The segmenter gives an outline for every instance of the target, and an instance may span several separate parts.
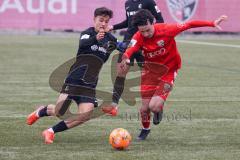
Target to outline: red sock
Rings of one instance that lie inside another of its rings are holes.
[[[141,112],[141,119],[142,125],[144,129],[149,129],[150,127],[150,112]]]

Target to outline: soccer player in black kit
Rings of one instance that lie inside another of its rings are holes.
[[[127,28],[127,30],[124,36],[122,47],[123,48],[120,54],[119,55],[117,66],[117,76],[114,85],[112,101],[112,105],[111,103],[112,109],[107,110],[106,112],[114,116],[117,115],[118,110],[117,106],[124,89],[124,84],[126,75],[129,70],[130,66],[126,69],[125,70],[121,69],[120,65],[122,57],[122,55],[127,47],[133,35],[137,32],[137,28],[133,26],[132,21],[133,16],[135,15],[138,10],[142,9],[146,9],[150,11],[155,18],[157,24],[158,23],[163,23],[164,21],[161,12],[156,4],[154,0],[128,0],[125,2],[126,18],[123,22],[112,26],[109,26],[108,30],[116,30],[120,29]],[[144,63],[144,59],[140,50],[138,53],[134,54],[133,55],[130,59],[130,64],[128,65],[133,65],[135,59],[141,68]],[[162,110],[161,112],[154,114],[153,121],[154,125],[159,124],[162,118]],[[140,138],[141,140],[141,135]]]
[[[75,63],[72,66],[65,80],[62,90],[56,103],[56,105],[50,104],[45,106],[41,106],[35,111],[30,114],[27,118],[26,124],[30,125],[34,124],[39,118],[47,116],[59,116],[59,109],[67,105],[70,105],[71,101],[75,101],[78,106],[78,113],[83,116],[78,119],[70,119],[64,120],[60,122],[54,126],[43,131],[42,134],[46,144],[50,144],[53,143],[54,137],[55,134],[74,127],[90,119],[94,109],[97,105],[95,94],[95,90],[97,85],[98,75],[102,66],[108,59],[111,53],[115,48],[113,47],[117,40],[114,36],[107,32],[106,33],[109,21],[112,17],[113,14],[111,10],[104,7],[96,9],[94,13],[94,27],[91,27],[81,33],[78,52]],[[71,94],[75,89],[82,91],[82,94]],[[95,67],[97,69],[88,74],[88,69]],[[94,63],[94,67],[90,66],[90,63]]]

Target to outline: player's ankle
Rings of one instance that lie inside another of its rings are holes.
[[[118,103],[114,102],[113,102],[110,104],[114,107],[118,107]]]
[[[55,134],[56,133],[61,132],[69,129],[67,125],[64,121],[62,121],[60,122],[51,128]]]
[[[150,127],[146,128],[143,127],[142,129],[145,130],[150,130]]]

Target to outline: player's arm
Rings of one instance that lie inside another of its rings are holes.
[[[149,9],[155,18],[156,19],[156,23],[164,23],[164,19],[163,18],[160,10],[156,4],[154,0],[148,0],[147,3],[147,5]]]
[[[138,31],[133,37],[130,42],[129,45],[129,46],[125,52],[122,57],[121,68],[123,68],[123,69],[127,67],[127,64],[131,63],[130,62],[130,57],[140,49],[142,48],[142,40],[140,36],[140,34]]]
[[[116,30],[126,28],[128,27],[128,17],[126,12],[126,19],[123,21],[117,24],[108,26],[106,30],[106,32],[113,31],[111,30]]]
[[[120,23],[113,25],[113,28],[111,29],[116,30],[126,28],[128,27],[128,17],[126,12],[126,19]]]
[[[169,33],[173,36],[175,36],[180,33],[191,28],[206,27],[215,27],[221,30],[220,23],[226,20],[227,18],[227,16],[223,15],[221,16],[214,21],[197,21],[199,20],[191,21],[186,23],[180,24],[168,25],[166,26],[168,31],[168,33]]]

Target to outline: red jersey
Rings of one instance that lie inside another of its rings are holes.
[[[210,21],[191,21],[186,23],[180,24],[154,24],[155,32],[154,30],[154,35],[150,38],[146,38],[142,36],[140,32],[137,32],[133,37],[131,41],[130,46],[126,51],[124,54],[126,57],[130,58],[134,52],[138,51],[139,49],[143,50],[143,54],[145,59],[145,62],[152,62],[160,64],[166,66],[168,69],[168,71],[174,71],[180,68],[181,66],[181,58],[177,49],[176,45],[175,36],[182,32],[183,31],[191,28],[208,26],[210,27],[214,27],[214,22]]]

